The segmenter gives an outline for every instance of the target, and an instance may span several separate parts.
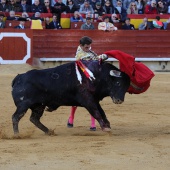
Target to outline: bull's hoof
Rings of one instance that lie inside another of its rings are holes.
[[[21,139],[21,136],[18,134],[14,134],[13,139]]]
[[[96,127],[90,127],[90,131],[96,131]]]
[[[109,128],[103,128],[103,131],[106,132],[110,132],[112,130]]]
[[[68,128],[73,128],[73,124],[72,124],[68,122],[67,125]]]
[[[49,130],[46,134],[50,136],[56,136],[56,135],[54,131],[55,130]]]

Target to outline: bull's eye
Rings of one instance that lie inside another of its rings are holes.
[[[120,86],[120,82],[116,82],[116,86]]]

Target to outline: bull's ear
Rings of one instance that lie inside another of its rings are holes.
[[[121,72],[116,70],[111,70],[110,73],[111,76],[117,77],[121,77]]]

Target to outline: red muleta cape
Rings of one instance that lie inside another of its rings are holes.
[[[124,72],[128,75],[129,75],[131,82],[130,86],[128,90],[129,93],[134,94],[139,94],[144,92],[149,88],[151,79],[154,77],[154,73],[146,66],[143,63],[135,62],[135,58],[132,56],[121,51],[117,50],[110,50],[112,51],[108,51],[104,53],[108,55],[108,57],[112,57],[118,60],[119,60],[119,67],[122,72]]]

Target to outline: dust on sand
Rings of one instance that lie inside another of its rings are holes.
[[[11,118],[15,110],[15,106],[11,96],[11,80],[18,74],[33,68],[28,65],[0,65],[0,91],[1,89],[0,99],[0,169],[5,170],[41,170],[45,169],[52,170],[86,170],[93,169],[104,170],[108,169],[115,170],[160,170],[169,170],[170,166],[170,79],[170,73],[156,73],[156,76],[152,80],[150,89],[145,93],[138,95],[134,95],[126,94],[125,101],[122,105],[115,105],[109,97],[105,98],[101,103],[111,124],[111,135],[101,131],[97,122],[97,131],[93,132],[89,131],[90,121],[90,117],[84,108],[78,108],[75,118],[74,128],[67,128],[66,125],[70,111],[70,107],[60,107],[58,110],[51,113],[45,112],[41,120],[47,127],[54,130],[56,136],[48,136],[38,129],[29,121],[30,111],[21,119],[19,126],[21,139],[14,139],[13,134]]]

